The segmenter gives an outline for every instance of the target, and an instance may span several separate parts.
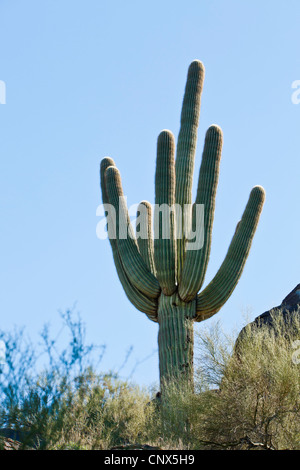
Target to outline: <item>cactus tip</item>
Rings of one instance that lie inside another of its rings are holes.
[[[266,193],[264,188],[260,185],[257,185],[253,187],[251,191],[251,195],[256,195],[256,196],[261,198],[262,201],[266,200],[265,199]]]

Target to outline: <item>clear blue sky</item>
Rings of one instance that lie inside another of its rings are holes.
[[[129,303],[117,278],[108,241],[102,241],[96,238],[96,209],[101,202],[99,186],[99,162],[106,155],[112,156],[120,170],[129,205],[146,199],[153,203],[156,140],[160,131],[166,127],[178,136],[180,111],[188,66],[193,59],[203,60],[206,70],[195,172],[196,183],[206,129],[213,123],[220,125],[224,133],[224,143],[217,199],[211,256],[206,283],[212,278],[223,259],[252,187],[257,184],[264,186],[267,197],[262,216],[242,278],[229,301],[212,320],[219,319],[228,330],[243,323],[242,310],[250,310],[250,319],[278,304],[299,282],[299,246],[300,106],[292,103],[292,82],[300,79],[300,0],[203,0],[173,1],[55,0],[0,0],[0,79],[6,83],[6,105],[0,105],[0,194],[1,239],[0,248],[0,295],[1,329],[8,330],[15,325],[23,325],[34,340],[45,322],[50,322],[54,329],[60,326],[59,312],[76,304],[86,325],[88,342],[108,345],[102,368],[119,368],[129,347],[133,346],[133,353],[123,373],[129,375],[136,362],[145,358],[157,349],[157,327]],[[138,367],[132,378],[140,384],[147,385],[158,380],[158,360],[157,353]]]

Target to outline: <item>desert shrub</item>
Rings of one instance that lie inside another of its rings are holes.
[[[85,329],[80,317],[76,318],[73,310],[68,310],[61,315],[68,342],[60,348],[58,337],[51,338],[49,325],[44,326],[40,336],[41,340],[39,347],[35,347],[22,329],[15,328],[13,332],[0,332],[0,338],[6,345],[5,364],[0,365],[0,434],[20,440],[24,448],[29,447],[44,449],[55,449],[59,448],[78,449],[103,448],[135,441],[143,437],[147,428],[146,421],[150,419],[152,406],[145,406],[150,400],[149,393],[132,384],[120,380],[114,372],[102,373],[98,368],[106,347],[85,344]],[[96,351],[98,359],[96,363],[93,359]]]
[[[147,423],[151,418],[152,408],[146,404],[151,400],[149,394],[135,385],[122,381],[115,377],[109,376],[101,376],[90,373],[89,375],[80,377],[81,385],[73,396],[64,414],[60,437],[54,446],[56,448],[67,448],[70,442],[92,449],[105,449],[120,445],[138,442],[146,437]]]
[[[154,399],[151,390],[143,389],[132,383],[119,379],[116,374],[99,372],[95,367],[91,358],[92,346],[85,346],[84,329],[79,321],[73,319],[69,311],[62,319],[70,334],[68,345],[60,353],[55,340],[51,340],[48,328],[42,331],[43,351],[48,359],[45,366],[38,370],[37,364],[41,356],[26,338],[22,330],[7,335],[1,334],[7,346],[7,363],[0,371],[0,427],[15,431],[25,447],[34,447],[42,449],[110,449],[114,447],[139,444],[146,444],[164,449],[295,449],[300,450],[300,367],[299,354],[300,324],[296,315],[292,328],[282,321],[280,316],[274,317],[272,330],[266,327],[247,328],[236,348],[234,334],[225,334],[219,323],[214,323],[209,329],[201,327],[196,337],[197,351],[195,369],[195,389],[178,383],[169,384],[159,399]],[[100,357],[105,348],[101,346]]]
[[[290,325],[279,315],[273,318],[273,329],[263,326],[246,329],[237,350],[234,333],[230,334],[224,332],[219,322],[215,323],[209,328],[200,328],[196,335],[196,344],[195,391],[175,384],[171,385],[166,392],[157,424],[157,433],[166,448],[183,449],[234,449],[238,450],[259,449],[300,449],[300,366],[299,355],[293,346],[297,345],[300,338],[300,319],[295,315]]]
[[[195,431],[200,443],[210,448],[223,448],[246,449],[254,448],[267,449],[300,449],[300,365],[293,358],[293,347],[295,340],[300,339],[300,324],[297,315],[294,316],[292,328],[283,321],[280,314],[274,317],[272,330],[264,325],[257,327],[247,328],[239,345],[238,350],[234,350],[234,343],[224,336],[221,340],[219,333],[212,336],[205,334],[200,337],[203,346],[206,354],[199,372],[208,389],[205,395],[206,404],[205,415],[201,414]],[[216,384],[219,388],[213,392],[208,390]]]

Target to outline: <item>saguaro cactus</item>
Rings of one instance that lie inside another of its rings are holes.
[[[196,207],[201,204],[204,209],[203,244],[196,249],[187,249],[186,222],[184,218],[185,208],[192,204],[192,184],[201,96],[204,77],[204,65],[196,59],[189,67],[181,114],[181,123],[175,158],[175,141],[172,133],[166,129],[161,132],[157,142],[157,158],[155,184],[155,208],[165,205],[182,209],[177,218],[171,210],[169,216],[169,237],[165,238],[160,225],[155,223],[153,239],[152,226],[152,209],[150,203],[142,201],[139,207],[138,225],[143,227],[147,236],[139,237],[135,234],[128,215],[121,183],[120,174],[113,160],[107,157],[102,160],[100,171],[103,203],[112,205],[116,215],[115,219],[107,212],[107,216],[112,252],[118,275],[127,296],[136,308],[146,314],[149,319],[159,324],[158,342],[159,348],[159,362],[161,385],[171,379],[189,381],[193,382],[193,323],[203,321],[218,312],[233,292],[243,270],[262,209],[265,197],[264,189],[260,186],[255,186],[252,190],[242,217],[237,226],[224,261],[212,281],[201,291],[209,259],[216,194],[222,145],[222,131],[217,125],[211,125],[206,134],[195,202],[192,207],[192,214],[190,228],[196,226]],[[129,236],[120,236],[122,216],[125,221]]]

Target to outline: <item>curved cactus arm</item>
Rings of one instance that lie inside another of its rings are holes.
[[[122,265],[120,257],[118,253],[116,243],[113,239],[111,244],[112,248],[114,261],[119,278],[123,288],[127,297],[134,306],[140,311],[146,314],[149,319],[157,323],[157,313],[158,307],[157,300],[149,298],[141,292],[133,285],[131,283]]]
[[[147,201],[142,201],[139,205],[137,209],[136,230],[136,235],[139,251],[147,266],[154,276],[156,275],[154,259],[153,231],[152,226],[152,208],[151,204]]]
[[[192,204],[192,190],[194,163],[197,140],[197,132],[199,121],[201,96],[205,71],[204,66],[201,61],[196,60],[191,63],[189,67],[183,102],[182,107],[180,129],[178,137],[175,168],[176,172],[176,188],[175,197],[176,203],[180,205],[182,210],[182,218],[184,213],[184,204]],[[185,239],[183,230],[184,224],[184,220],[181,221],[182,231],[181,236],[177,240],[177,282],[179,283],[185,255]]]
[[[213,125],[207,130],[199,175],[197,194],[195,204],[203,204],[204,214],[204,227],[199,227],[195,224],[201,221],[193,220],[193,231],[198,228],[197,233],[199,237],[199,230],[203,230],[204,234],[203,245],[196,249],[187,250],[179,287],[179,294],[181,299],[188,302],[195,298],[203,283],[207,268],[210,253],[213,221],[214,217],[216,192],[219,178],[219,169],[221,157],[222,143],[223,138],[221,129],[217,125]],[[193,207],[193,219],[195,218],[195,205]]]
[[[156,272],[156,276],[165,295],[172,295],[176,289],[176,253],[175,230],[175,162],[175,143],[173,134],[169,130],[165,130],[160,133],[157,143],[157,158],[155,180],[155,188],[154,243],[154,257]]]
[[[212,316],[220,310],[232,293],[241,275],[250,250],[251,245],[256,229],[262,209],[265,198],[265,190],[260,186],[255,186],[252,190],[241,220],[237,226],[226,256],[222,264],[214,278],[202,292],[197,297],[197,305],[195,321],[201,321]]]
[[[115,207],[116,213],[116,222],[117,244],[119,254],[123,266],[131,284],[148,297],[155,299],[160,295],[161,290],[158,281],[149,270],[139,252],[133,229],[131,225],[126,204],[123,193],[120,174],[118,170],[115,166],[109,166],[105,172],[105,184],[109,202]]]
[[[132,304],[140,311],[146,314],[150,320],[157,322],[157,301],[149,298],[143,294],[130,283],[123,266],[118,252],[116,239],[110,238],[109,240],[111,245],[114,261],[118,276],[125,293]],[[114,162],[111,158],[107,157],[102,160],[100,168],[100,176],[103,204],[108,204],[108,198],[106,190],[104,175],[106,169],[110,166],[115,166]],[[108,224],[114,224],[114,220],[108,220]],[[107,218],[109,218],[109,214],[107,214]]]

